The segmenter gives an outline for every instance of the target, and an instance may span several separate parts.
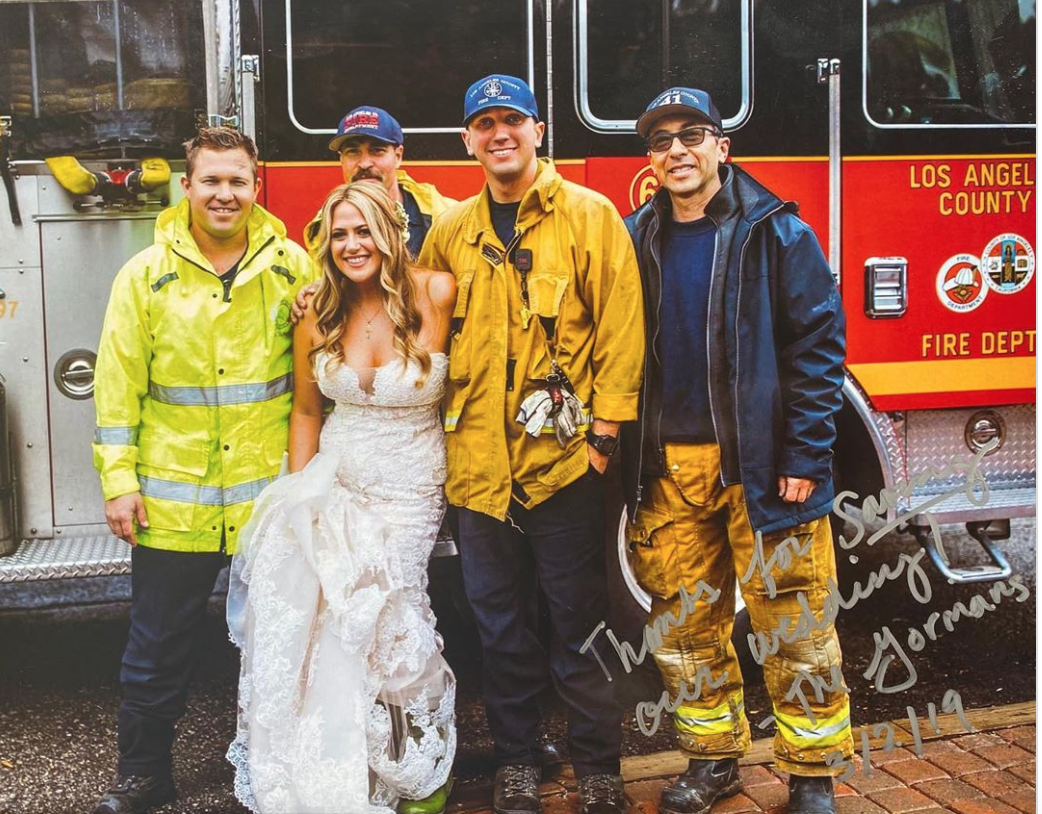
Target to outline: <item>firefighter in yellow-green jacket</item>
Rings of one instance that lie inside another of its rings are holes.
[[[404,135],[398,121],[385,110],[372,106],[362,106],[349,111],[339,122],[336,136],[329,142],[329,149],[338,154],[345,183],[364,180],[369,180],[382,184],[392,199],[402,205],[408,220],[407,248],[413,258],[418,256],[433,221],[456,201],[442,195],[433,184],[417,182],[401,169],[404,152]],[[319,226],[319,218],[317,214],[305,229],[305,243],[310,248]]]
[[[144,811],[175,798],[170,755],[176,721],[183,715],[198,629],[218,572],[226,564],[258,493],[277,475],[287,443],[292,384],[290,304],[300,288],[316,276],[306,252],[287,238],[283,224],[255,203],[259,189],[256,147],[249,138],[229,128],[208,128],[186,144],[185,200],[158,216],[154,244],[129,261],[115,279],[99,346],[95,393],[97,420],[93,459],[101,475],[107,521],[114,534],[131,543],[133,591],[130,635],[120,674],[123,697],[118,718],[119,777],[95,809],[96,814],[123,814]]]
[[[635,255],[620,215],[605,197],[561,178],[551,161],[535,157],[544,132],[532,91],[522,79],[496,74],[474,83],[465,96],[463,141],[483,167],[486,183],[480,194],[455,206],[435,221],[418,261],[421,266],[454,272],[457,284],[446,398],[447,500],[459,508],[459,544],[464,585],[482,642],[485,701],[497,767],[493,792],[494,812],[539,812],[539,698],[553,683],[568,708],[570,757],[577,777],[582,814],[621,814],[626,809],[619,770],[622,714],[609,683],[583,644],[607,613],[603,473],[615,446],[620,423],[636,419],[644,349],[642,295]],[[548,658],[533,623],[536,579],[546,598],[554,635]]]

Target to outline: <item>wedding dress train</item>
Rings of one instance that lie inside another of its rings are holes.
[[[231,637],[242,650],[237,737],[227,753],[236,770],[235,794],[244,805],[261,814],[391,814],[400,798],[423,799],[447,781],[457,744],[454,720],[455,677],[443,658],[427,593],[427,565],[444,513],[445,447],[438,411],[448,364],[445,354],[432,354],[432,369],[419,388],[419,365],[398,360],[362,373],[317,357],[316,374],[321,391],[336,404],[322,428],[319,452],[303,471],[282,477],[261,493],[233,561],[228,601]]]

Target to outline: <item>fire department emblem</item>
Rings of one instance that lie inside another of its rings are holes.
[[[964,253],[953,256],[944,263],[938,273],[936,284],[937,294],[942,304],[951,311],[962,313],[973,311],[985,300],[988,290],[980,265],[980,259],[974,255]]]
[[[1034,252],[1026,239],[1017,234],[1006,233],[998,236],[988,243],[981,257],[981,266],[986,272],[985,283],[999,294],[1012,294],[1023,290],[1032,279],[1035,266]]]
[[[485,84],[483,91],[484,95],[490,98],[492,98],[500,96],[502,92],[502,85],[497,79],[493,79]]]
[[[284,336],[289,335],[292,331],[292,324],[290,319],[291,309],[290,303],[286,300],[282,300],[276,308],[274,320],[275,324],[274,326],[277,333]]]
[[[629,190],[629,198],[631,207],[635,210],[651,199],[659,187],[658,181],[649,165],[647,165],[634,176],[631,182]]]

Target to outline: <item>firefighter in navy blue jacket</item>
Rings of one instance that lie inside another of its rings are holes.
[[[639,260],[645,301],[647,352],[638,423],[623,427],[624,473],[630,517],[627,531],[630,560],[639,582],[652,596],[651,622],[671,612],[676,620],[654,654],[672,697],[684,696],[673,717],[680,745],[690,759],[688,771],[663,792],[660,811],[693,814],[741,788],[736,761],[750,746],[739,667],[731,641],[736,575],[756,630],[779,636],[778,652],[761,654],[777,727],[774,749],[777,767],[791,773],[789,814],[833,813],[832,764],[852,754],[849,701],[842,680],[840,647],[826,598],[836,567],[828,515],[833,498],[832,456],[843,375],[845,321],[838,292],[816,237],[795,211],[740,168],[726,162],[730,144],[709,93],[689,88],[671,88],[653,100],[636,124],[661,187],[650,202],[626,219]],[[701,581],[721,594],[717,602],[685,602]],[[781,549],[791,553],[787,568],[767,566]],[[805,680],[828,691],[789,692]],[[805,616],[807,635],[785,636]]]

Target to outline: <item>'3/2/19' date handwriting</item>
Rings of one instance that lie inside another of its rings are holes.
[[[910,706],[905,708],[908,715],[907,732],[899,731],[890,721],[873,725],[869,735],[869,727],[863,727],[860,732],[860,746],[862,758],[862,773],[869,778],[874,774],[871,764],[871,738],[884,738],[880,749],[885,754],[902,747],[909,747],[920,759],[925,753],[921,724],[914,708]],[[948,714],[953,714],[967,733],[977,732],[966,717],[960,694],[951,688],[945,692],[941,704],[941,712]],[[838,782],[844,782],[854,775],[857,768],[852,758],[847,758],[838,750],[827,755],[826,762],[829,767],[841,770],[836,778]],[[927,724],[937,736],[944,733],[939,720],[937,706],[931,702],[927,704]]]

